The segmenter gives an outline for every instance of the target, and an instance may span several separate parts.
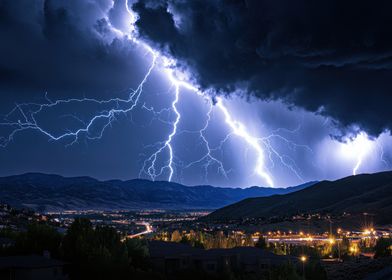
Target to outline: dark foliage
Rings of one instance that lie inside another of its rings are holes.
[[[375,246],[375,258],[383,257],[387,257],[392,256],[392,238],[380,238],[377,242]]]

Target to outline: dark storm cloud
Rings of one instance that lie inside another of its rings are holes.
[[[118,1],[116,6],[112,8],[113,2],[109,0],[85,1],[74,1],[25,0],[21,1],[7,0],[0,0],[0,81],[1,89],[9,94],[19,91],[37,92],[50,91],[71,91],[79,93],[106,92],[111,92],[124,89],[133,84],[132,76],[139,71],[144,71],[143,65],[135,54],[135,48],[129,40],[114,30],[111,26],[110,18],[115,19],[114,25],[119,26],[122,19],[117,11],[121,10],[126,14],[125,1]],[[140,69],[134,69],[138,65]]]
[[[279,98],[314,112],[318,111],[335,118],[343,125],[357,124],[373,134],[377,134],[387,128],[392,129],[392,18],[390,14],[392,7],[391,1],[341,1],[337,0],[319,1],[302,0],[298,1],[279,0],[275,1],[254,0],[242,1],[227,0],[203,1],[140,1],[132,6],[140,18],[136,23],[142,37],[154,43],[164,51],[177,58],[182,65],[188,67],[203,88],[212,88],[228,92],[239,85],[245,85],[250,92],[264,99]]]

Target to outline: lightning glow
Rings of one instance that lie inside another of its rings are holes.
[[[270,187],[274,187],[274,181],[266,165],[266,159],[274,165],[274,157],[278,158],[281,163],[302,180],[294,161],[287,156],[281,155],[273,145],[273,140],[277,139],[290,146],[304,148],[312,151],[309,147],[296,144],[281,135],[276,131],[265,137],[260,138],[250,134],[244,124],[235,118],[225,105],[221,97],[216,97],[216,105],[210,96],[202,92],[195,86],[190,83],[186,73],[176,71],[176,61],[161,54],[146,43],[131,36],[130,40],[136,45],[141,47],[151,58],[151,63],[142,79],[136,88],[129,93],[127,98],[115,98],[104,100],[89,98],[75,98],[52,100],[45,94],[46,103],[24,103],[18,104],[5,116],[1,126],[8,127],[11,131],[7,137],[0,137],[0,146],[5,147],[10,143],[17,134],[27,130],[34,130],[46,136],[53,141],[66,141],[66,146],[76,144],[82,135],[91,140],[97,140],[101,139],[107,128],[111,126],[119,114],[129,115],[135,108],[139,107],[150,112],[160,121],[171,126],[170,131],[162,141],[149,145],[155,150],[145,158],[139,173],[139,177],[146,176],[152,180],[164,177],[171,182],[176,174],[177,168],[174,140],[181,133],[194,133],[205,149],[198,159],[185,164],[182,168],[189,168],[195,165],[201,164],[205,172],[205,177],[207,181],[209,168],[214,166],[221,175],[227,179],[230,171],[226,169],[223,163],[215,153],[222,150],[224,145],[229,138],[236,136],[243,140],[250,149],[254,151],[257,159],[254,165],[254,172]],[[106,107],[86,120],[74,114],[66,115],[79,122],[79,127],[59,133],[52,132],[39,122],[38,116],[46,110],[68,104],[93,104]],[[179,131],[179,125],[182,117],[178,108],[182,89],[186,89],[201,97],[209,106],[204,125],[199,131]],[[169,107],[156,112],[153,107],[141,103],[144,87],[152,73],[158,67],[166,76],[173,86],[174,97]],[[223,116],[225,122],[230,129],[230,133],[226,135],[217,146],[212,146],[207,138],[206,133],[210,125],[212,114],[216,108]],[[134,23],[136,16],[126,7],[132,18],[131,34],[125,34],[111,26],[117,35],[132,35],[135,30]],[[164,119],[160,116],[164,112],[173,112],[174,118]],[[361,164],[363,155],[352,172],[356,173]]]
[[[264,162],[264,152],[262,148],[259,143],[258,139],[250,135],[247,131],[244,125],[240,122],[233,120],[226,107],[224,106],[221,98],[217,96],[217,105],[225,116],[225,120],[226,122],[232,130],[235,135],[237,135],[246,141],[246,143],[250,145],[254,150],[257,154],[257,161],[256,166],[254,171],[263,178],[270,187],[274,187],[273,181],[269,174],[265,171]]]
[[[216,147],[211,147],[209,142],[205,134],[209,126],[211,119],[211,115],[213,108],[212,100],[208,99],[207,102],[209,106],[209,109],[206,115],[207,117],[205,124],[199,131],[181,131],[184,133],[194,133],[198,134],[206,150],[206,152],[198,159],[194,161],[189,163],[184,167],[185,169],[197,164],[204,163],[203,165],[205,173],[205,180],[208,181],[208,171],[209,167],[215,164],[218,166],[218,172],[222,174],[228,180],[228,172],[225,168],[222,161],[212,154],[215,152],[222,149],[222,146],[229,136],[228,134],[222,142]]]
[[[45,98],[49,103],[27,103],[17,104],[4,118],[4,122],[0,123],[0,125],[13,128],[12,132],[6,137],[1,138],[0,146],[5,147],[9,144],[17,133],[27,130],[36,130],[47,136],[52,140],[57,141],[68,138],[72,140],[66,145],[72,145],[77,142],[81,134],[85,134],[87,139],[96,140],[101,138],[106,128],[110,126],[115,119],[117,114],[126,114],[130,112],[138,105],[139,99],[143,91],[143,87],[155,66],[157,57],[156,53],[151,52],[152,60],[150,67],[136,89],[130,93],[128,99],[115,98],[106,100],[101,100],[89,98],[75,99],[77,98],[55,100],[57,101],[52,102],[45,93]],[[93,103],[95,104],[113,106],[109,110],[105,110],[95,115],[88,121],[83,121],[76,116],[71,115],[73,118],[78,120],[83,126],[77,129],[69,131],[65,133],[55,135],[48,130],[43,128],[35,117],[46,109],[54,107],[63,104],[70,104],[72,103]],[[101,120],[104,120],[105,122],[94,136],[92,133],[92,127]],[[18,112],[23,116],[23,120],[10,120],[13,115]],[[120,105],[124,107],[122,109]]]
[[[300,178],[299,174],[292,165],[286,163],[284,159],[273,147],[270,141],[275,136],[289,143],[287,139],[277,134],[272,134],[262,139],[251,136],[241,122],[233,120],[228,110],[224,105],[221,98],[217,97],[217,106],[224,115],[225,121],[232,130],[220,143],[217,147],[211,147],[205,133],[209,126],[212,111],[214,107],[211,99],[185,80],[177,77],[184,73],[177,73],[174,69],[175,61],[162,56],[148,45],[135,39],[131,39],[134,43],[143,47],[152,57],[151,64],[142,80],[135,90],[131,91],[127,99],[116,98],[105,100],[100,100],[89,98],[76,99],[76,98],[51,101],[45,94],[46,103],[29,103],[17,104],[11,112],[5,116],[5,121],[18,111],[24,120],[8,121],[0,124],[14,128],[7,138],[2,138],[0,144],[4,147],[10,142],[17,133],[29,129],[36,130],[47,136],[54,141],[70,138],[72,140],[66,144],[71,146],[77,142],[81,133],[91,140],[97,140],[102,137],[107,127],[111,126],[119,113],[126,114],[132,111],[139,103],[140,98],[143,92],[143,88],[157,63],[157,58],[161,59],[164,71],[174,87],[174,98],[170,108],[166,108],[158,112],[144,103],[141,107],[157,116],[164,111],[172,111],[176,115],[173,122],[160,119],[159,120],[172,126],[172,130],[164,141],[151,145],[157,148],[144,162],[139,174],[140,178],[144,174],[154,181],[159,177],[165,175],[167,170],[167,180],[171,181],[175,172],[173,140],[177,134],[177,129],[181,119],[181,115],[177,107],[180,96],[180,88],[184,88],[202,97],[209,106],[206,123],[199,131],[192,132],[198,134],[201,142],[205,147],[206,151],[199,159],[184,165],[185,169],[197,164],[202,164],[205,171],[205,177],[207,181],[209,167],[215,164],[219,173],[228,179],[228,172],[221,161],[214,155],[232,135],[236,135],[243,139],[257,153],[257,161],[254,170],[270,187],[274,186],[272,178],[265,169],[264,160],[264,151],[260,142],[268,149],[269,159],[273,162],[272,155],[277,155],[281,162]],[[57,135],[42,127],[35,117],[47,109],[64,104],[72,103],[91,103],[110,106],[108,110],[104,110],[86,121],[74,115],[68,115],[81,123],[82,127]],[[167,154],[167,159],[162,166],[158,167],[158,159]],[[93,132],[94,128],[101,121],[105,121],[99,130]],[[190,131],[181,131],[185,133]]]
[[[173,153],[172,140],[177,132],[177,127],[180,120],[181,116],[177,108],[177,104],[179,100],[179,92],[180,94],[179,85],[175,82],[175,97],[172,103],[172,108],[175,113],[176,117],[173,123],[172,127],[173,127],[171,132],[168,136],[167,140],[163,142],[163,145],[155,152],[151,156],[145,160],[142,168],[139,174],[140,177],[142,173],[145,173],[153,180],[162,175],[165,169],[169,169],[168,181],[170,182],[172,179],[174,171],[173,162]],[[167,164],[160,168],[158,173],[157,171],[156,164],[158,157],[167,149],[169,156],[167,162]]]
[[[359,134],[355,136],[355,138],[349,140],[345,143],[342,144],[342,153],[347,157],[353,158],[355,161],[355,163],[352,170],[352,175],[357,175],[358,172],[362,164],[364,159],[374,147],[374,141],[370,140],[368,136],[365,132],[360,132]]]

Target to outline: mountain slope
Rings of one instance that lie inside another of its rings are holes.
[[[155,182],[138,179],[126,181],[115,180],[101,181],[88,177],[80,177],[68,178],[56,175],[49,175],[37,173],[28,173],[26,174],[0,178],[0,202],[5,202],[15,206],[26,206],[42,211],[84,209],[136,209],[152,207],[170,209],[181,209],[185,208],[192,209],[215,209],[241,200],[250,197],[256,197],[287,193],[307,187],[313,183],[304,184],[296,187],[276,189],[257,187],[252,187],[244,189],[236,188],[220,188],[209,186],[198,186],[190,187],[175,183],[160,181]]]
[[[249,198],[217,210],[209,215],[208,218],[213,219],[227,219],[250,218],[280,216],[290,216],[300,213],[314,213],[318,212],[337,213],[360,213],[367,212],[378,215],[383,217],[392,223],[392,172],[382,172],[373,174],[365,174],[347,177],[336,181],[322,181],[302,190],[288,194],[282,195],[274,195],[269,197]]]

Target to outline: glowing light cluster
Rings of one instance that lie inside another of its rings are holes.
[[[370,152],[374,148],[375,142],[371,140],[365,132],[361,132],[353,138],[349,140],[341,145],[341,152],[344,157],[354,160],[355,164],[352,170],[352,175],[357,175],[358,172],[362,164],[364,159]]]

